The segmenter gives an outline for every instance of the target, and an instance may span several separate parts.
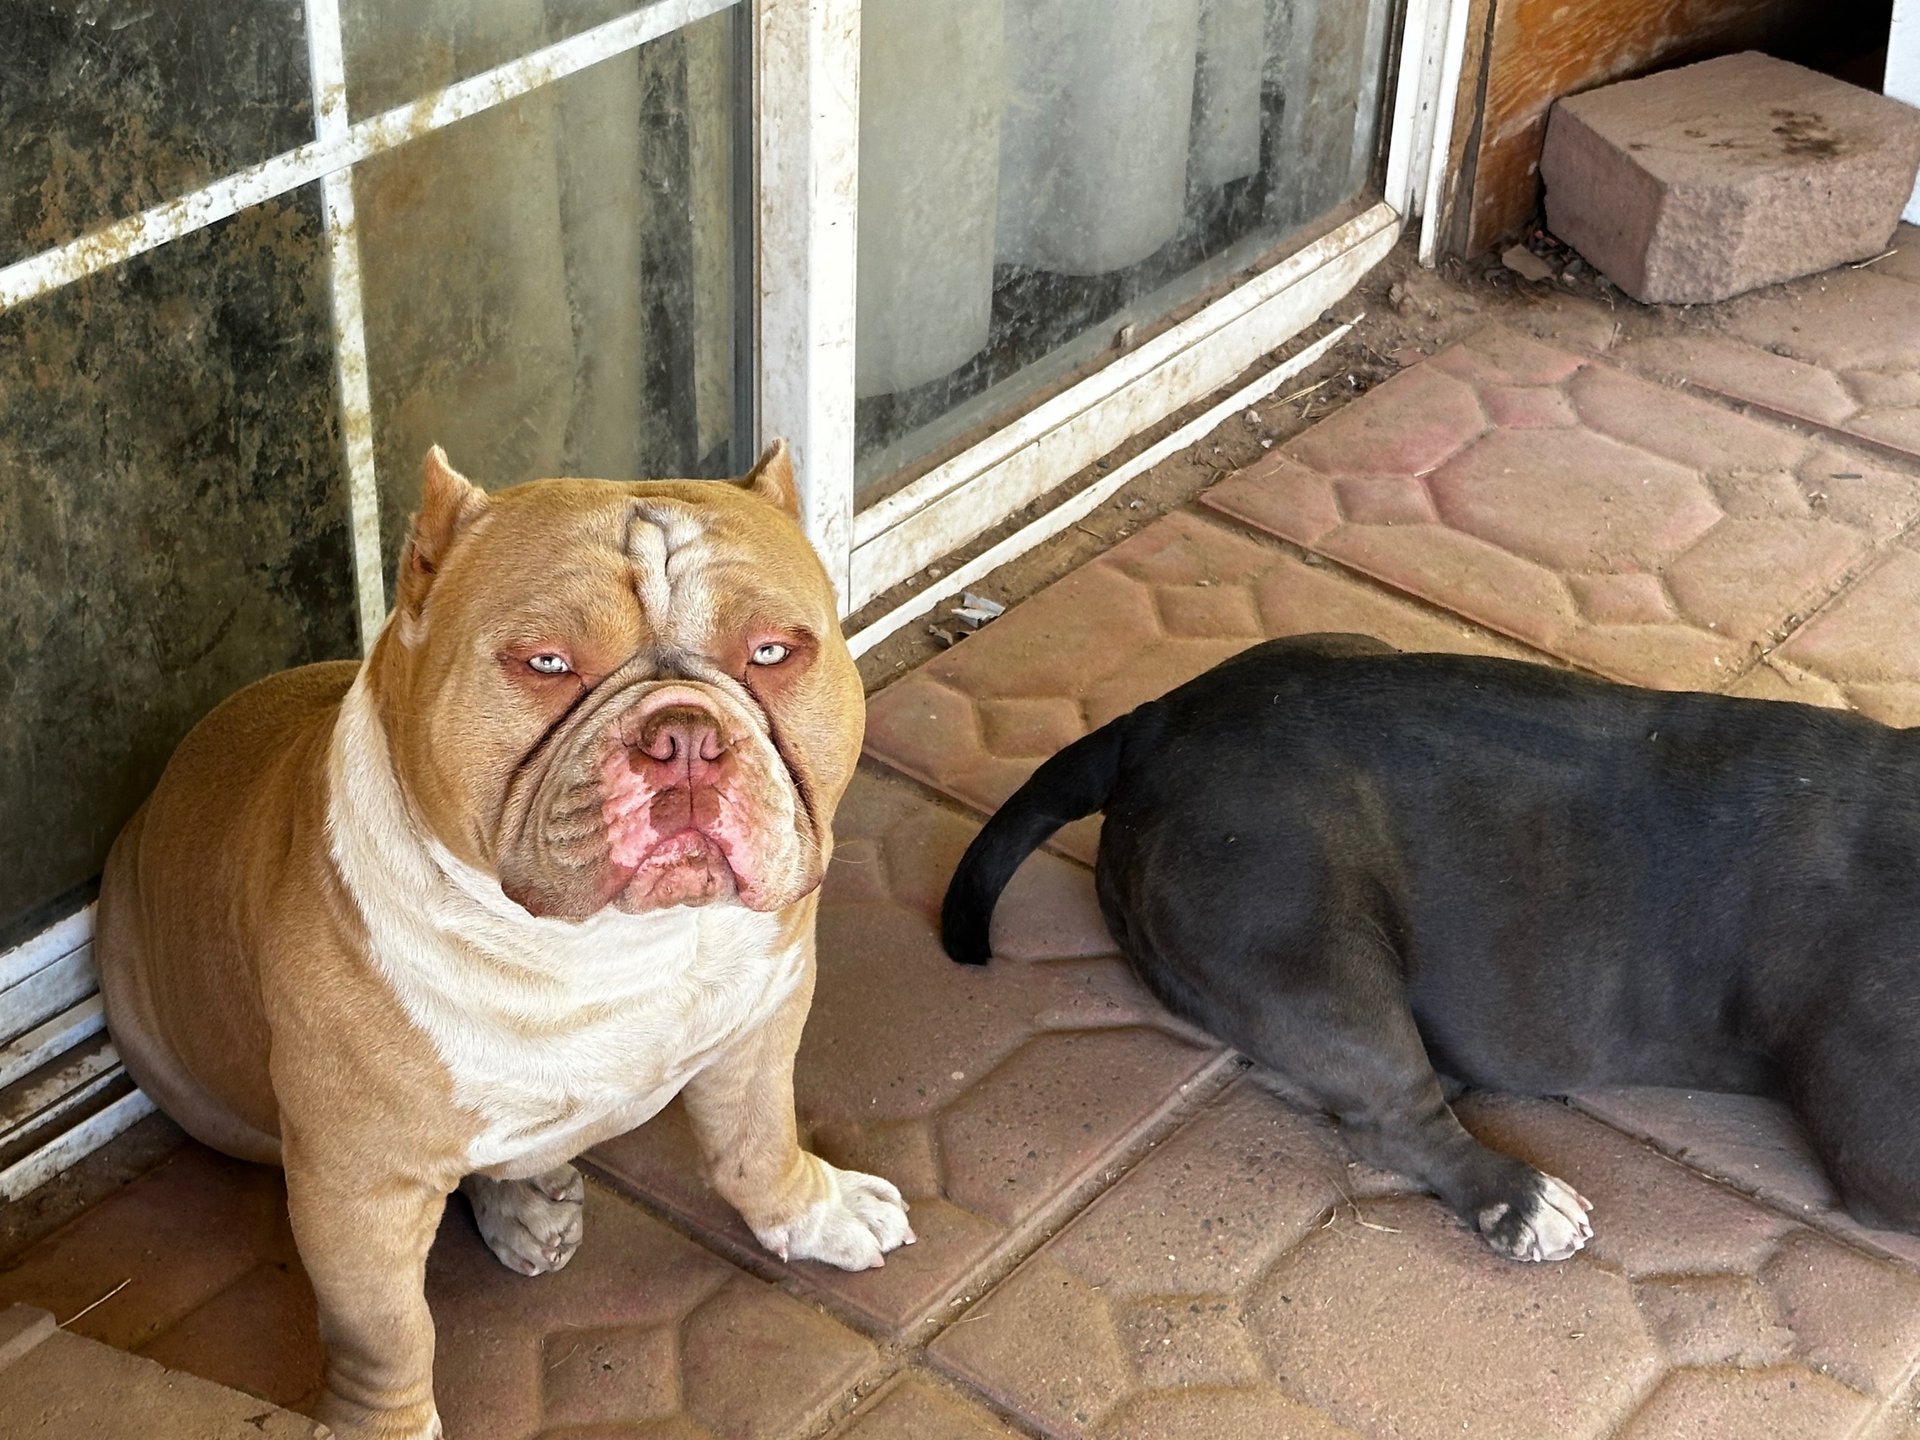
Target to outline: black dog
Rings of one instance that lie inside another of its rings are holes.
[[[1436,1071],[1473,1087],[1550,1094],[1603,1085],[1646,1084],[1781,1094],[1796,1108],[1850,1210],[1865,1223],[1920,1229],[1920,734],[1802,705],[1632,689],[1516,661],[1401,653],[1359,636],[1318,636],[1263,643],[1069,746],[1042,766],[978,834],[945,896],[942,939],[954,960],[985,963],[993,904],[1019,863],[1061,823],[1105,810],[1095,881],[1106,922],[1139,977],[1169,1007],[1272,1069],[1289,1089],[1335,1116],[1358,1155],[1429,1186],[1503,1256],[1564,1259],[1591,1235],[1584,1201],[1563,1183],[1477,1143],[1454,1118]]]

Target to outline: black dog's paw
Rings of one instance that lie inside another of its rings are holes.
[[[1566,1259],[1582,1248],[1593,1232],[1589,1214],[1592,1204],[1562,1181],[1537,1171],[1529,1171],[1527,1178],[1511,1197],[1483,1206],[1475,1216],[1477,1228],[1489,1247],[1504,1257],[1522,1261],[1556,1261]]]

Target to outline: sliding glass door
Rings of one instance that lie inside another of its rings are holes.
[[[1385,251],[1437,174],[1432,157],[1470,0],[287,0],[164,5],[49,2],[0,8],[0,216],[0,616],[10,660],[0,705],[0,1096],[30,1097],[0,1112],[0,1200],[18,1194],[145,1112],[104,1038],[91,973],[89,895],[108,846],[188,727],[231,690],[279,667],[361,653],[380,625],[423,451],[434,442],[489,487],[547,474],[715,476],[738,471],[776,434],[795,445],[806,524],[850,615],[1300,334]]]

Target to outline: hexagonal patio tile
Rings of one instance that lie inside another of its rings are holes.
[[[939,949],[934,920],[948,875],[976,827],[904,780],[868,766],[857,779],[836,820],[838,846],[821,905],[819,980],[795,1079],[800,1116],[818,1151],[835,1163],[886,1174],[908,1198],[919,1243],[892,1254],[883,1268],[852,1275],[815,1264],[783,1267],[760,1249],[736,1214],[704,1185],[683,1111],[676,1106],[631,1134],[594,1150],[591,1163],[617,1184],[676,1215],[741,1263],[797,1280],[836,1309],[887,1337],[911,1333],[1045,1224],[1227,1060],[1221,1047],[1178,1026],[1130,977],[1103,929],[1085,870],[1048,855],[1034,860],[1009,888],[996,929],[996,962],[983,970],[955,965]]]
[[[932,1343],[930,1358],[1048,1436],[1157,1440],[1170,1434],[1557,1437],[1682,1434],[1848,1436],[1866,1415],[1892,1407],[1920,1352],[1920,1276],[1844,1246],[1556,1103],[1481,1096],[1463,1110],[1476,1134],[1574,1181],[1595,1200],[1596,1242],[1564,1264],[1525,1266],[1498,1259],[1432,1198],[1349,1164],[1331,1133],[1246,1081],[1212,1103]]]
[[[1371,634],[1403,648],[1523,656],[1528,652],[1453,617],[1439,615],[1329,567],[1302,559],[1196,515],[1177,513],[1164,518],[1014,608],[987,628],[870,698],[867,751],[984,812],[996,807],[1042,761],[1071,740],[1264,638],[1341,630]],[[1090,862],[1098,821],[1082,821],[1060,832],[1055,847]]]
[[[1887,548],[1875,566],[1768,655],[1763,665],[1743,678],[1733,693],[1856,709],[1886,723],[1904,726],[1920,723],[1920,600],[1920,542],[1907,537]]]
[[[1019,1434],[981,1406],[925,1374],[910,1371],[893,1378],[832,1433],[834,1440],[1019,1440]]]
[[[428,1292],[437,1327],[436,1390],[449,1440],[530,1440],[560,1427],[568,1434],[631,1432],[729,1440],[801,1434],[818,1426],[875,1363],[873,1347],[814,1308],[742,1273],[596,1185],[588,1185],[587,1238],[570,1266],[530,1281],[506,1271],[481,1242],[461,1201],[453,1200],[429,1261]],[[73,1331],[145,1354],[170,1366],[299,1409],[317,1398],[321,1360],[312,1295],[292,1243],[279,1174],[189,1147],[20,1256],[0,1277],[0,1303],[38,1303],[65,1320],[110,1295],[70,1323]]]
[[[1920,470],[1743,415],[1597,360],[1492,326],[1381,385],[1319,426],[1205,493],[1203,503],[1565,659],[1633,683],[1716,690],[1734,681],[1756,653],[1775,641],[1869,565],[1874,548],[1920,517]],[[1477,396],[1485,424],[1454,423],[1448,446],[1372,442],[1373,429],[1422,402],[1428,369]]]
[[[1920,227],[1903,225],[1896,231],[1890,256],[1868,266],[1839,268],[1741,297],[1702,315],[1710,330],[1700,334],[1652,337],[1625,342],[1612,352],[1614,358],[1639,370],[1761,408],[1786,419],[1846,435],[1902,457],[1920,459],[1920,268],[1911,257],[1920,254]]]

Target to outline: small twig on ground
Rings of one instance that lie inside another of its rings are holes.
[[[1898,246],[1887,250],[1875,256],[1855,262],[1849,262],[1849,268],[1857,269],[1866,268],[1898,253]]]
[[[59,1323],[58,1327],[63,1329],[71,1325],[112,1298],[130,1285],[133,1277],[129,1277],[104,1295],[100,1297],[66,1320]]]
[[[1329,376],[1315,383],[1284,396],[1277,403],[1284,404],[1310,394],[1328,384],[1335,377]]]

